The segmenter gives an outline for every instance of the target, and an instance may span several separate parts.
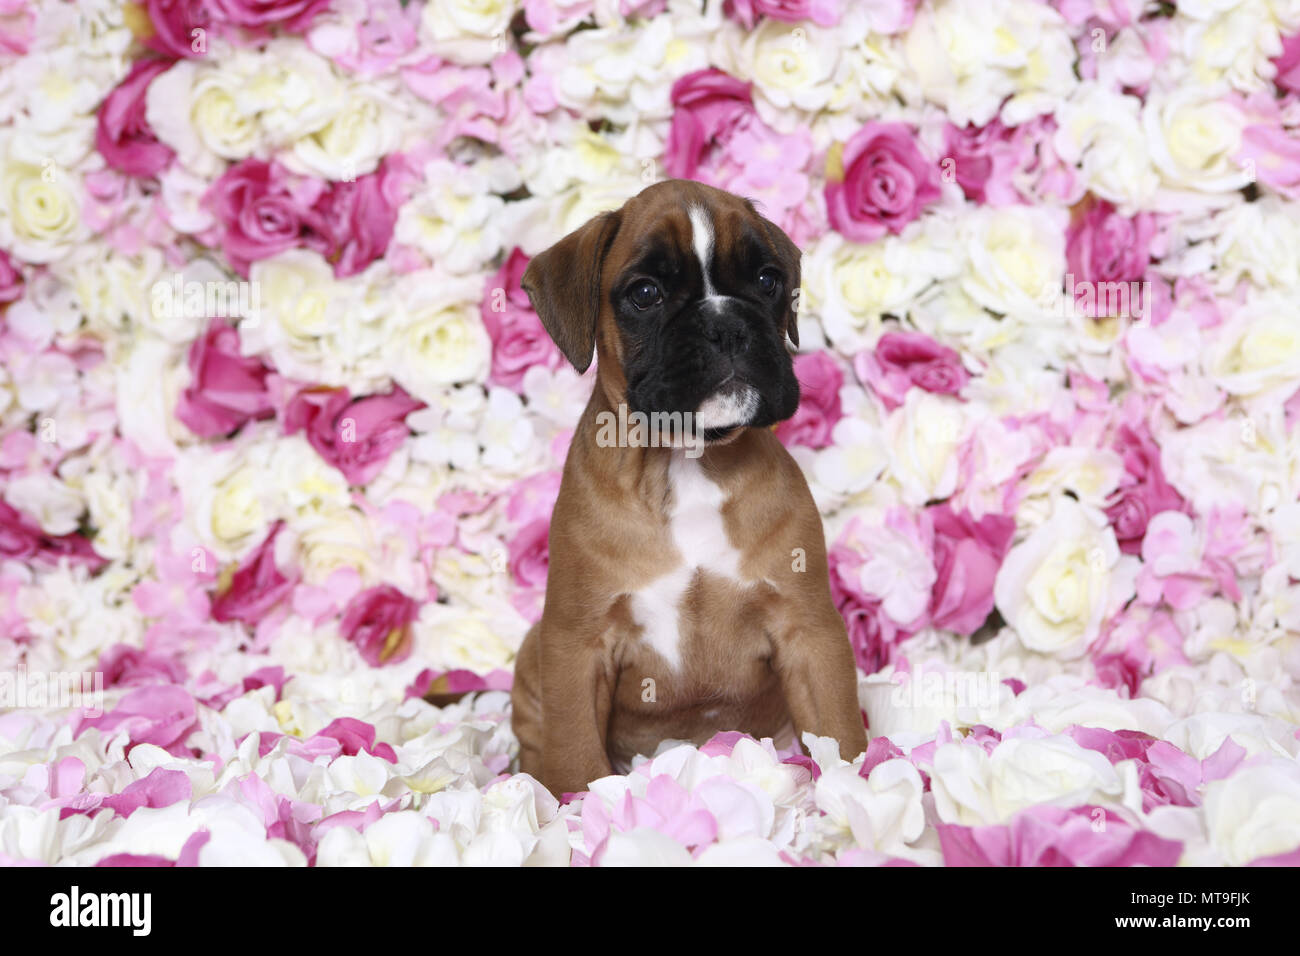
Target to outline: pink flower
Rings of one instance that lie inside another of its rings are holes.
[[[278,164],[250,158],[232,166],[209,188],[202,202],[217,220],[222,230],[221,246],[232,267],[246,278],[251,262],[270,257],[288,249],[302,246],[316,250],[329,258],[337,247],[325,218],[314,207],[325,186],[318,181],[294,179]]]
[[[146,95],[150,82],[173,65],[173,61],[154,59],[137,60],[125,79],[103,101],[98,112],[95,141],[96,147],[110,166],[134,177],[153,177],[167,167],[175,156],[174,151],[155,136],[145,117]]]
[[[23,295],[24,280],[21,268],[14,261],[7,252],[0,250],[0,305],[18,300]]]
[[[1069,809],[1048,805],[1038,805],[1020,812],[1006,825],[969,827],[939,823],[937,828],[945,864],[951,866],[1174,866],[1182,854],[1182,844],[1133,827],[1123,816],[1108,808],[1082,806]],[[1104,827],[1094,826],[1096,819],[1104,819]]]
[[[1283,104],[1266,92],[1256,94],[1246,99],[1234,98],[1242,111],[1246,124],[1242,133],[1241,146],[1233,158],[1238,165],[1253,171],[1259,182],[1289,199],[1300,199],[1300,140],[1291,128],[1293,122],[1283,110]]]
[[[1165,479],[1160,460],[1160,449],[1144,425],[1140,430],[1123,424],[1117,432],[1113,447],[1123,457],[1125,473],[1119,488],[1108,503],[1106,514],[1112,525],[1122,552],[1138,555],[1142,549],[1142,541],[1151,517],[1163,511],[1186,511],[1186,501]]]
[[[962,365],[957,352],[918,332],[888,332],[879,339],[873,352],[864,351],[857,356],[854,365],[859,378],[877,394],[890,411],[904,402],[906,392],[914,385],[932,393],[957,395],[971,377]]]
[[[582,801],[582,830],[592,866],[600,866],[612,832],[626,832],[642,827],[657,830],[689,850],[700,852],[718,838],[718,822],[700,796],[689,791],[668,774],[661,774],[652,778],[647,785],[644,798],[638,798],[629,791],[608,811],[599,797],[589,793]]]
[[[861,242],[873,242],[888,233],[898,234],[909,223],[918,217],[924,207],[940,198],[938,168],[917,149],[911,129],[906,124],[873,122],[866,125],[845,144],[839,162],[842,171],[831,169],[825,189],[828,216],[832,227],[847,238]]]
[[[1275,81],[1276,85],[1282,90],[1290,92],[1300,92],[1300,33],[1295,33],[1283,39],[1283,49],[1281,54],[1272,60],[1277,70]]]
[[[1082,216],[1074,219],[1068,228],[1066,253],[1068,274],[1078,283],[1127,283],[1143,280],[1149,261],[1151,242],[1155,232],[1155,220],[1149,213],[1141,213],[1131,219],[1118,214],[1113,205],[1103,200],[1089,204]],[[1093,297],[1091,314],[1096,314],[1104,296],[1098,294]],[[1086,299],[1079,306],[1087,310],[1089,304]]]
[[[881,598],[866,592],[861,585],[861,570],[867,559],[858,546],[863,530],[860,518],[853,517],[841,536],[828,551],[829,582],[833,601],[845,622],[857,665],[864,673],[872,674],[893,660],[898,644],[910,637],[914,632],[899,626],[883,611]]]
[[[338,182],[319,199],[315,211],[320,214],[322,226],[334,240],[337,250],[334,266],[335,275],[341,278],[357,274],[386,252],[391,241],[401,199],[397,193],[401,178],[392,174],[390,160],[386,158],[375,172],[359,177],[353,182]]]
[[[416,601],[390,585],[380,585],[359,593],[349,601],[341,619],[340,630],[345,639],[357,645],[363,659],[372,666],[401,662],[410,655],[412,642],[410,627],[418,614],[419,607]]]
[[[397,759],[393,748],[387,743],[375,743],[376,731],[374,726],[354,718],[337,718],[319,732],[316,736],[329,738],[339,742],[343,754],[353,756],[362,751],[373,754],[394,763]]]
[[[798,444],[817,449],[830,445],[832,429],[843,416],[839,392],[843,384],[843,373],[838,364],[827,351],[819,351],[795,356],[794,368],[800,387],[800,402],[794,416],[778,425],[775,433],[785,445]]]
[[[809,20],[823,27],[831,27],[838,24],[842,15],[843,0],[727,0],[726,13],[735,19],[747,29],[752,30],[760,18],[764,17],[784,22],[794,22]]]
[[[60,558],[67,558],[73,563],[84,563],[92,573],[106,565],[108,561],[94,551],[90,541],[77,532],[56,536],[46,534],[35,521],[0,499],[0,558],[12,558],[20,560],[36,559],[49,564],[57,564]]]
[[[343,473],[351,485],[366,485],[381,471],[391,455],[410,435],[404,419],[411,412],[424,407],[424,403],[411,397],[398,385],[391,392],[352,401],[347,389],[304,388],[291,399],[285,411],[284,423],[286,435],[305,430],[308,441],[323,459]]]
[[[1033,145],[1021,127],[1007,128],[996,118],[983,127],[968,126],[961,128],[949,124],[945,129],[945,154],[942,168],[951,170],[953,177],[969,200],[994,206],[1012,205],[1023,200],[1013,181],[1014,174],[1030,162],[1034,155]]]
[[[183,746],[190,733],[198,726],[194,700],[184,688],[169,684],[160,684],[138,688],[126,694],[112,711],[97,717],[82,717],[73,735],[78,735],[88,727],[96,727],[105,732],[125,728],[132,745],[140,743],[154,744],[177,756],[193,756]]]
[[[176,416],[193,433],[204,438],[213,438],[230,434],[251,420],[270,417],[275,414],[265,380],[270,371],[259,358],[243,356],[237,329],[222,320],[214,318],[203,336],[195,340],[190,349],[188,358],[192,379],[177,403]]]
[[[274,27],[291,32],[304,32],[309,28],[313,19],[329,5],[329,0],[209,0],[215,18],[239,26],[252,29]]]
[[[275,541],[285,523],[281,520],[276,522],[264,541],[251,553],[233,574],[227,586],[220,589],[212,604],[212,618],[221,622],[237,620],[254,628],[269,611],[292,591],[297,580],[281,574],[275,563]]]
[[[149,651],[124,644],[116,644],[101,655],[95,669],[104,673],[105,687],[162,683],[183,684],[188,677],[184,664],[172,657],[153,653]]]
[[[1008,516],[989,513],[977,520],[965,512],[955,513],[946,502],[926,509],[934,528],[934,555],[937,578],[933,586],[929,610],[932,626],[965,635],[973,634],[986,620],[994,605],[993,585],[998,571],[1011,543],[1016,527],[1015,520]]]
[[[153,31],[143,41],[146,46],[159,53],[172,57],[194,58],[206,55],[212,29],[212,0],[145,0],[145,6]]]
[[[518,391],[527,369],[537,364],[554,370],[563,364],[563,357],[542,325],[520,285],[520,281],[530,259],[515,247],[487,286],[480,308],[481,317],[492,344],[492,361],[488,382]]]
[[[713,67],[684,75],[673,84],[671,98],[674,109],[665,152],[665,167],[669,176],[680,178],[698,178],[699,168],[714,145],[726,142],[736,129],[746,124],[754,114],[750,85]]]
[[[510,544],[509,570],[517,586],[524,588],[545,588],[548,567],[548,545],[549,517],[531,522],[520,529]]]

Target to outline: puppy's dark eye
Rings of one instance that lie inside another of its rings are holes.
[[[775,269],[769,268],[765,268],[759,273],[758,280],[759,287],[764,294],[771,295],[775,293],[780,284],[781,279],[780,275]]]
[[[629,299],[638,310],[645,310],[650,308],[661,302],[663,297],[659,286],[654,282],[648,279],[639,281],[633,285],[629,293]]]

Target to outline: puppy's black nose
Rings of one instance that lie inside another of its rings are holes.
[[[703,331],[704,337],[723,354],[734,355],[745,351],[749,345],[749,329],[743,320],[725,315],[712,315],[704,320]]]

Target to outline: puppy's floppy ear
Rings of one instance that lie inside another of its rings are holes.
[[[527,294],[544,327],[564,355],[581,374],[590,366],[595,348],[596,327],[600,309],[602,263],[620,224],[621,214],[615,210],[597,216],[531,260],[521,280],[521,286]]]
[[[797,348],[799,344],[797,325],[797,314],[800,308],[801,290],[801,264],[802,254],[799,249],[780,227],[758,214],[764,231],[775,249],[778,260],[788,279],[784,294],[787,298],[786,310],[783,320],[784,329],[793,345]]]

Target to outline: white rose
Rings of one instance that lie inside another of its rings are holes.
[[[182,60],[150,82],[146,95],[146,119],[157,138],[176,151],[179,165],[206,179],[215,178],[224,170],[226,160],[237,161],[252,155],[262,143],[262,133],[251,107],[239,99],[244,78],[222,61],[224,68],[212,65],[215,61]]]
[[[89,231],[81,216],[81,188],[79,176],[50,160],[39,164],[21,160],[11,152],[13,137],[11,130],[8,135],[0,134],[0,207],[0,244],[18,258],[37,264],[50,263],[63,257],[88,235]]]
[[[1064,243],[1067,217],[1064,210],[1044,207],[1016,206],[1002,209],[982,208],[962,221],[959,227],[968,239],[969,259],[960,283],[962,290],[986,309],[1032,324],[1035,337],[1062,324],[1061,319],[1051,313],[1052,294],[1060,295],[1066,266]]]
[[[396,298],[399,307],[392,319],[391,338],[386,347],[386,358],[394,379],[409,393],[431,404],[436,400],[441,386],[481,380],[486,376],[491,356],[491,343],[479,312],[482,278],[478,276],[458,278],[430,270],[403,276]]]
[[[1103,622],[1133,596],[1138,561],[1120,553],[1112,528],[1094,521],[1078,502],[1064,495],[1058,499],[1052,517],[1008,553],[994,583],[997,608],[1025,646],[1031,650],[1068,658],[1079,657],[1099,634]]]
[[[920,507],[929,501],[948,498],[956,489],[959,467],[957,451],[966,433],[967,423],[962,403],[951,397],[933,394],[914,387],[908,391],[903,405],[891,412],[885,424],[884,435],[890,454],[888,474],[901,488],[903,502],[912,507]]]
[[[1175,212],[1185,212],[1189,201],[1228,203],[1235,192],[1251,182],[1253,176],[1234,159],[1240,147],[1245,118],[1241,111],[1226,102],[1206,98],[1194,87],[1186,87],[1167,95],[1152,94],[1144,106],[1142,120],[1153,162],[1160,174],[1165,188],[1157,203]]]
[[[338,109],[323,126],[294,142],[292,153],[286,157],[286,164],[295,171],[334,181],[349,181],[374,171],[383,157],[401,147],[402,131],[399,115],[387,99],[375,94],[355,91],[345,95]]]
[[[1288,853],[1300,847],[1300,769],[1294,761],[1276,759],[1260,765],[1241,768],[1224,780],[1213,781],[1205,787],[1204,800],[1205,816],[1211,842],[1230,866],[1242,866],[1260,858]]]
[[[1038,805],[1072,806],[1119,796],[1124,788],[1121,780],[1105,755],[1082,747],[1071,738],[1061,736],[1038,738],[1011,738],[1000,743],[990,756],[979,745],[954,742],[936,748],[930,775],[936,810],[942,821],[968,826],[1004,823],[1021,810]]]
[[[985,125],[1001,110],[1007,122],[1013,126],[1047,110],[1067,95],[1076,82],[1071,69],[1076,55],[1064,19],[1049,6],[1017,0],[992,7],[977,0],[948,0],[932,6],[922,5],[904,39],[907,60],[926,98],[941,105],[957,125]]]
[[[724,61],[730,61],[730,73],[740,79],[754,83],[755,104],[761,117],[771,125],[789,132],[793,119],[801,114],[816,113],[826,106],[835,89],[830,82],[835,73],[842,49],[863,37],[865,24],[860,17],[846,16],[840,28],[823,28],[808,22],[788,23],[769,18],[762,19],[754,30],[747,32],[730,22],[721,30],[715,50]]]
[[[421,22],[421,37],[438,56],[461,64],[485,64],[508,48],[512,42],[506,33],[518,7],[515,0],[433,0],[424,6]]]
[[[1300,323],[1295,322],[1293,297],[1277,293],[1259,297],[1237,310],[1230,320],[1211,332],[1213,338],[1206,361],[1206,371],[1211,381],[1229,394],[1251,398],[1273,393],[1281,401],[1292,393],[1300,376]]]
[[[1100,83],[1085,81],[1074,95],[1060,105],[1056,112],[1057,128],[1052,144],[1065,162],[1081,165],[1081,177],[1091,191],[1100,197],[1129,210],[1148,205],[1159,186],[1159,177],[1151,161],[1150,152],[1140,122],[1141,101],[1135,97],[1120,94]]]

